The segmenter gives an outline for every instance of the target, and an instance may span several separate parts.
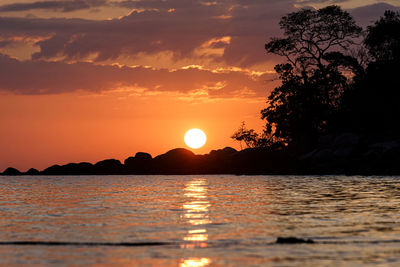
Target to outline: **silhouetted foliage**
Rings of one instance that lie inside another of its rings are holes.
[[[287,61],[300,72],[309,72],[311,68],[317,68],[321,71],[326,67],[326,56],[333,51],[336,51],[339,47],[343,50],[348,50],[351,46],[355,44],[354,39],[360,36],[362,30],[355,22],[348,12],[344,11],[338,6],[329,6],[318,10],[303,9],[297,12],[291,13],[283,17],[279,23],[280,27],[284,32],[285,38],[273,38],[265,46],[266,50],[271,53],[286,57]]]
[[[378,62],[385,62],[396,61],[400,59],[400,14],[393,11],[386,11],[382,17],[372,25],[368,27],[368,33],[364,41],[364,42],[370,53],[373,58]]]
[[[398,76],[400,67],[400,14],[392,11],[386,11],[383,17],[372,25],[368,27],[364,43],[371,57],[372,61],[369,63],[364,76],[358,80],[353,89],[344,96],[343,117],[349,120],[348,124],[351,130],[357,132],[370,136],[376,139],[389,139],[398,138],[400,131],[400,126],[398,122],[400,115],[400,106],[398,102],[400,98],[400,80]]]
[[[257,133],[254,129],[247,129],[247,128],[244,121],[243,121],[238,129],[238,130],[235,131],[231,137],[233,139],[240,142],[240,148],[243,149],[242,144],[242,140],[248,148],[266,147],[270,148],[280,146],[284,146],[283,142],[275,137],[269,132],[265,129],[264,130],[261,134]]]
[[[266,133],[302,149],[310,148],[315,141],[317,136],[330,130],[333,126],[331,122],[341,107],[341,97],[351,84],[351,77],[364,71],[355,58],[344,53],[355,43],[354,39],[360,36],[362,30],[348,13],[337,6],[329,6],[318,10],[305,9],[289,14],[281,19],[280,25],[284,32],[285,38],[273,38],[265,46],[267,52],[286,57],[287,63],[279,64],[274,68],[282,81],[282,85],[274,89],[267,101],[268,107],[261,111],[262,119],[267,120]]]
[[[240,147],[242,150],[242,140],[246,145],[248,147],[253,148],[259,146],[259,135],[252,129],[247,129],[244,121],[241,125],[234,133],[231,137],[233,139],[240,142]]]

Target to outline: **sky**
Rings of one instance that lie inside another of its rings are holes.
[[[155,156],[177,147],[187,148],[182,137],[189,128],[201,128],[207,135],[208,141],[204,147],[192,151],[199,155],[228,146],[240,148],[230,137],[243,121],[250,127],[260,131],[264,123],[260,118],[260,110],[264,108],[267,96],[279,83],[273,68],[282,58],[265,53],[264,45],[271,38],[281,36],[278,22],[283,15],[304,8],[319,8],[333,4],[340,5],[354,16],[359,25],[365,27],[380,17],[386,9],[400,10],[400,0],[375,1],[371,0],[135,0],[0,0],[0,172],[10,165],[24,171],[31,167],[41,170],[51,165],[72,162],[95,162],[109,158],[124,159],[140,151],[145,151]]]

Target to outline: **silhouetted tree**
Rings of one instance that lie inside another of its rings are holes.
[[[242,141],[247,145],[245,146],[252,148],[252,147],[256,147],[258,142],[258,134],[252,129],[247,129],[244,121],[243,121],[238,129],[238,130],[235,131],[231,137],[232,139],[239,141],[241,150],[242,148]]]
[[[359,132],[365,135],[370,135],[379,139],[384,138],[398,138],[400,131],[400,126],[398,122],[400,115],[400,106],[398,102],[400,98],[400,80],[398,76],[400,68],[400,14],[392,11],[386,11],[382,17],[372,25],[367,28],[367,34],[364,41],[366,47],[371,58],[371,62],[369,63],[364,76],[356,84],[353,90],[349,91],[344,97],[344,103],[345,117],[350,118],[350,125],[353,131]]]
[[[364,41],[365,44],[369,51],[369,52],[376,62],[385,62],[398,61],[400,58],[400,14],[393,11],[386,11],[382,17],[372,25],[368,27],[367,32],[368,33]]]
[[[267,120],[266,133],[273,134],[275,138],[283,139],[288,143],[300,147],[307,148],[311,146],[318,135],[326,131],[331,127],[330,121],[340,107],[341,96],[349,85],[351,76],[364,71],[356,59],[349,55],[344,54],[355,44],[355,38],[359,37],[362,30],[348,13],[337,6],[329,6],[318,10],[303,9],[297,12],[291,13],[281,19],[280,26],[284,31],[285,38],[273,38],[265,46],[267,52],[286,57],[287,63],[276,65],[275,69],[282,81],[282,85],[274,89],[267,101],[268,107],[261,111],[262,119]]]
[[[233,139],[240,142],[240,147],[242,150],[242,140],[246,145],[246,146],[250,148],[263,147],[269,147],[274,144],[279,140],[274,140],[273,136],[269,134],[265,131],[261,134],[257,133],[254,129],[247,129],[247,128],[244,121],[243,121],[238,129],[234,133],[231,137]]]

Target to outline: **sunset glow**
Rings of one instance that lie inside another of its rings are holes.
[[[226,146],[240,149],[240,145],[230,138],[243,120],[249,128],[259,131],[263,129],[260,113],[270,92],[280,83],[273,67],[282,59],[265,53],[263,46],[270,38],[281,34],[278,22],[283,15],[299,10],[303,6],[327,6],[331,1],[214,1],[187,0],[184,4],[174,0],[158,1],[139,0],[135,1],[83,1],[68,1],[5,0],[0,3],[0,121],[2,127],[0,142],[0,172],[10,165],[24,171],[31,167],[42,170],[50,165],[84,161],[93,163],[106,158],[115,158],[122,161],[140,151],[144,151],[156,156],[177,147],[186,146],[181,134],[194,125],[202,125],[212,138],[202,145],[188,145],[201,155]],[[398,0],[374,1],[348,0],[336,3],[347,8],[364,28],[389,8],[398,9]]]

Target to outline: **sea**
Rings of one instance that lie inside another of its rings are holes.
[[[189,175],[183,176],[0,176],[0,266],[216,266],[400,266],[400,177],[374,176],[278,176]],[[278,237],[293,237],[303,240],[312,239],[313,243],[282,244],[276,241]]]

